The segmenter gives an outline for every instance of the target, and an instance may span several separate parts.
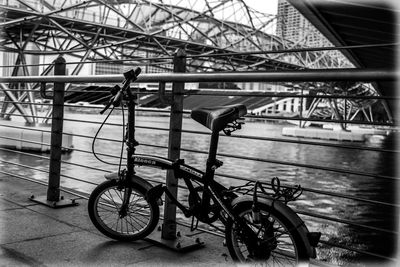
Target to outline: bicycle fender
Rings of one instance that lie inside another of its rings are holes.
[[[316,252],[315,248],[311,245],[308,237],[309,235],[309,231],[304,222],[293,210],[286,205],[280,201],[274,201],[268,198],[258,198],[258,201],[274,209],[280,213],[293,223],[296,227],[296,229],[299,233],[307,249],[310,258],[316,258]],[[253,197],[246,195],[238,197],[232,201],[232,207],[234,208],[242,203],[249,202],[253,203]]]
[[[132,178],[131,182],[143,188],[147,191],[149,191],[152,187],[153,189],[153,185],[151,184],[143,178],[139,176],[135,175]],[[109,173],[104,175],[107,180],[115,180],[119,179],[119,177],[118,172],[112,172],[114,173]],[[162,201],[160,197],[158,200],[157,198],[157,203],[159,204],[161,203],[162,205]]]

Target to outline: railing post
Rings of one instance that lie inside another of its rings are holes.
[[[169,141],[168,148],[168,158],[172,160],[176,160],[180,158],[181,136],[183,113],[183,100],[184,82],[174,82],[172,88],[172,99],[170,115]],[[162,239],[176,239],[176,205],[172,203],[166,195],[165,199],[164,220],[162,230]],[[174,56],[173,62],[174,66],[174,72],[186,72],[186,52],[182,49],[178,49]],[[167,170],[166,185],[168,189],[175,197],[177,197],[178,181],[174,174],[173,170]]]
[[[52,128],[51,131],[51,143],[50,158],[49,177],[47,195],[47,201],[60,201],[60,181],[62,142],[63,121],[64,113],[64,95],[65,83],[54,83],[53,98]],[[65,59],[60,56],[55,61],[54,75],[66,75],[66,68]]]
[[[50,155],[49,174],[47,194],[46,198],[32,196],[31,199],[36,202],[55,208],[58,208],[67,206],[78,205],[74,200],[70,202],[60,199],[60,184],[61,162],[62,148],[63,130],[64,108],[64,97],[65,83],[61,82],[54,82],[53,99],[53,108],[52,117],[51,136]],[[66,75],[66,63],[64,58],[61,56],[55,60],[54,75]]]

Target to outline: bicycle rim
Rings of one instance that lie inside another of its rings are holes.
[[[103,189],[97,196],[94,203],[94,216],[96,221],[103,230],[102,232],[113,238],[123,240],[133,240],[145,237],[151,229],[154,221],[152,207],[145,199],[143,194],[135,188],[132,188],[132,192],[129,203],[126,216],[121,218],[119,212],[123,201],[125,188],[120,189],[116,184]]]

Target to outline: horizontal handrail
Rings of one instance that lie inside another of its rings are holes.
[[[196,89],[188,89],[184,90],[183,95],[200,95],[223,96],[242,96],[265,97],[280,97],[284,98],[288,97],[297,98],[312,98],[335,99],[362,99],[369,100],[377,99],[399,100],[400,97],[394,96],[372,95],[366,96],[362,96],[347,94],[301,94],[300,90],[295,91],[287,93],[287,92],[258,91],[251,90],[223,89],[219,89],[200,88]],[[68,93],[83,93],[88,94],[109,93],[109,90],[96,90],[92,91],[78,90],[68,90]],[[147,89],[142,91],[134,92],[134,94],[143,95],[154,95],[160,92],[157,90],[151,89]],[[38,92],[38,90],[32,89],[6,89],[2,88],[3,91],[8,91],[13,92],[17,91],[22,92]],[[45,105],[51,105],[51,103],[40,103],[25,101],[24,104]],[[15,103],[12,101],[8,100],[4,100],[3,103]],[[65,106],[72,105],[67,103],[66,102]],[[18,76],[12,76],[15,77],[20,77]],[[45,76],[39,76],[42,77],[47,77]],[[48,90],[51,92],[53,90]]]
[[[268,72],[240,72],[218,73],[171,73],[141,74],[137,79],[136,83],[151,82],[234,82],[265,82],[286,81],[290,82],[297,81],[365,81],[395,81],[399,75],[396,70],[374,69],[325,69],[323,70],[304,70],[290,71]],[[79,76],[16,76],[0,77],[0,83],[14,83],[23,82],[34,83],[38,82],[55,83],[110,83],[121,82],[125,77],[121,74],[116,75],[101,75]]]

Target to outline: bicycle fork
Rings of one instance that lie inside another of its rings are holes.
[[[128,209],[129,207],[130,197],[132,193],[132,188],[128,186],[124,188],[126,189],[125,190],[123,196],[123,201],[121,207],[119,211],[119,217],[121,218],[125,218],[123,217],[127,216]]]

